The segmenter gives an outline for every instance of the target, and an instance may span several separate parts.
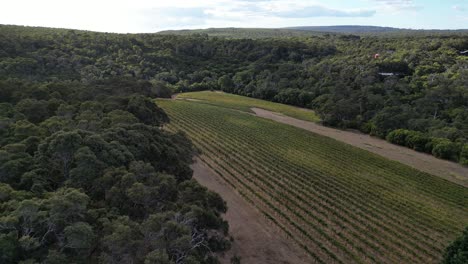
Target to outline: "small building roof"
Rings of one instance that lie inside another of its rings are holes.
[[[389,72],[383,72],[379,73],[379,75],[384,76],[391,76],[395,75],[395,73]]]

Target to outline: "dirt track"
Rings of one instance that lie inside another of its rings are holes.
[[[251,108],[257,116],[273,120],[279,122],[287,124],[329,137],[374,153],[392,160],[398,161],[417,169],[443,178],[463,186],[468,187],[468,168],[456,163],[436,158],[428,154],[418,152],[408,148],[395,145],[381,139],[357,132],[347,131],[340,130],[323,126],[312,122],[304,121],[266,110],[258,108]]]
[[[291,241],[286,238],[285,235],[276,229],[250,204],[246,201],[230,186],[225,182],[213,171],[201,161],[197,160],[192,166],[194,173],[193,177],[202,185],[213,191],[218,192],[227,203],[228,207],[228,211],[223,218],[229,222],[230,230],[231,235],[235,238],[232,249],[221,259],[223,264],[228,264],[232,256],[236,255],[241,257],[241,263],[246,264],[266,264],[275,263],[284,264],[288,263],[293,264],[300,264],[313,263],[306,254]]]
[[[220,194],[227,203],[228,211],[224,217],[229,223],[231,235],[235,238],[232,249],[221,258],[221,263],[229,264],[232,256],[236,255],[241,257],[241,263],[248,264],[254,263],[262,264],[277,263],[304,264],[313,262],[306,253],[271,224],[250,204],[212,170],[198,159],[192,166],[194,173],[194,178],[205,187]],[[389,143],[384,140],[372,137],[368,135],[356,132],[340,130],[322,126],[316,123],[304,121],[285,116],[281,114],[257,108],[251,108],[257,116],[298,127],[318,134],[326,136],[377,154],[392,160],[398,161],[420,170],[436,175],[453,182],[468,187],[468,168],[464,167],[459,164],[439,159],[429,155]]]

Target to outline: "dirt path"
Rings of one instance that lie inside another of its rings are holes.
[[[301,120],[259,108],[251,108],[257,116],[298,127],[315,133],[326,136],[377,154],[392,160],[398,161],[417,169],[443,178],[466,187],[468,187],[468,168],[456,163],[436,158],[428,154],[418,152],[408,148],[392,144],[384,140],[367,135],[359,132],[345,131],[327,127],[311,122]]]
[[[219,193],[226,202],[228,206],[228,210],[223,218],[229,222],[230,232],[235,239],[231,250],[224,257],[221,261],[224,264],[230,263],[230,258],[235,255],[240,256],[242,264],[268,264],[273,263],[284,264],[288,263],[293,264],[301,264],[312,263],[308,256],[282,233],[272,225],[251,205],[247,202],[230,186],[225,182],[213,171],[201,161],[197,160],[192,166],[194,173],[193,177],[202,185],[215,192]]]

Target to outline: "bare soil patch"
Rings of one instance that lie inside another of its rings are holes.
[[[468,168],[456,163],[436,158],[429,154],[418,152],[408,148],[392,144],[384,140],[377,138],[355,131],[346,131],[323,126],[319,124],[290,117],[270,111],[258,108],[251,108],[257,117],[258,116],[300,128],[322,135],[332,138],[379,155],[389,159],[397,161],[417,169],[440,177],[463,186],[468,187]]]
[[[190,98],[186,98],[184,99],[188,101],[201,102],[202,100]]]
[[[230,263],[231,257],[236,255],[241,257],[241,263],[248,264],[264,264],[277,263],[284,264],[288,263],[293,264],[304,264],[313,262],[305,252],[267,221],[262,214],[240,196],[237,192],[206,165],[201,160],[197,159],[196,163],[191,166],[194,171],[193,177],[202,185],[215,192],[219,193],[227,203],[228,207],[227,213],[222,217],[229,222],[230,229],[230,233],[235,239],[231,250],[222,257],[221,262],[224,264]]]

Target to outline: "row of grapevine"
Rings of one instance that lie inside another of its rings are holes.
[[[463,227],[468,219],[468,194],[466,189],[438,178],[318,135],[235,111],[192,101],[161,101],[160,105],[169,113],[172,122],[168,129],[185,131],[201,151],[204,162],[256,207],[274,224],[308,252],[319,263],[394,263],[399,262],[424,263],[434,263],[438,261],[445,246]]]

